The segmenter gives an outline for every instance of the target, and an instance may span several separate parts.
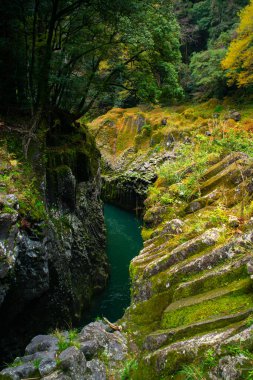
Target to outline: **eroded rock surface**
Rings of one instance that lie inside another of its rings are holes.
[[[80,333],[78,334],[73,331],[60,333],[58,332],[54,335],[42,335],[34,337],[30,343],[26,348],[26,355],[15,359],[13,367],[4,369],[0,374],[0,379],[19,380],[30,377],[38,377],[45,380],[105,380],[114,375],[127,357],[127,342],[125,337],[119,332],[114,332],[106,325],[101,322],[94,322],[84,327]],[[87,351],[88,346],[93,348]]]
[[[68,130],[51,131],[42,157],[38,157],[36,146],[34,150],[36,166],[33,187],[36,182],[36,191],[40,192],[42,200],[35,197],[33,190],[29,188],[28,206],[24,209],[21,184],[17,189],[14,185],[1,183],[0,206],[0,342],[1,360],[9,361],[8,356],[14,354],[37,333],[61,326],[68,326],[78,321],[89,306],[92,296],[104,288],[108,277],[108,265],[105,250],[105,232],[101,199],[100,156],[93,139],[85,129],[79,130],[78,126],[72,127],[68,126]],[[0,170],[7,177],[14,170],[19,170],[19,181],[25,181],[25,173],[22,173],[22,164],[8,158],[0,164]],[[13,194],[6,191],[12,186]]]

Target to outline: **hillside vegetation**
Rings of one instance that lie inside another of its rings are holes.
[[[207,103],[167,108],[152,108],[114,109],[90,123],[90,128],[95,136],[103,156],[105,181],[108,173],[115,176],[116,188],[121,182],[122,174],[131,178],[137,162],[142,162],[143,171],[138,171],[140,177],[145,178],[148,171],[154,171],[153,185],[149,185],[145,203],[143,235],[144,248],[132,262],[130,269],[132,280],[132,303],[122,320],[130,342],[137,344],[138,352],[134,357],[138,365],[132,372],[132,379],[208,379],[215,375],[219,379],[226,378],[223,366],[227,365],[232,371],[236,366],[238,379],[250,379],[250,370],[252,363],[252,258],[253,239],[252,235],[253,195],[252,177],[253,171],[253,110],[251,104],[238,106],[230,99],[220,102],[212,98]],[[166,157],[163,163],[158,160],[161,156]],[[249,366],[248,371],[242,369]]]

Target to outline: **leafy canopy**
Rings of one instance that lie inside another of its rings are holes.
[[[131,97],[136,102],[156,102],[161,101],[167,103],[182,94],[178,81],[177,69],[180,59],[179,28],[173,12],[171,1],[156,0],[15,0],[11,3],[7,0],[1,0],[0,11],[5,12],[5,23],[0,19],[0,48],[2,52],[0,63],[0,104],[3,104],[6,91],[13,95],[8,101],[19,107],[29,107],[33,113],[40,109],[58,109],[70,112],[77,117],[83,114],[96,104],[107,101],[111,106],[121,104]],[[12,78],[5,83],[5,77]]]
[[[242,87],[247,86],[253,84],[253,32],[252,34],[253,26],[253,0],[251,0],[249,5],[242,10],[240,14],[240,23],[237,29],[237,36],[231,43],[227,54],[225,58],[222,62],[222,65],[225,70],[227,70],[228,83],[231,85],[235,83],[238,87]]]

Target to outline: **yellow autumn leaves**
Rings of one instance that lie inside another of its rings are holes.
[[[237,35],[235,39],[231,43],[229,47],[228,52],[225,58],[221,63],[223,68],[227,71],[226,75],[228,78],[228,84],[235,84],[239,87],[247,86],[253,84],[253,0],[251,0],[249,5],[242,10],[240,14],[240,23],[236,31]]]

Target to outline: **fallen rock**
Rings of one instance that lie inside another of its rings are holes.
[[[33,363],[27,363],[20,365],[21,366],[7,368],[2,371],[0,375],[0,378],[11,380],[18,380],[33,377],[36,373],[37,371]]]
[[[86,361],[85,357],[82,352],[75,347],[71,346],[62,352],[59,356],[60,363],[60,367],[66,374],[70,376],[71,379],[76,380],[82,380],[84,379],[84,375],[86,371]]]
[[[26,348],[25,352],[29,355],[34,353],[38,351],[55,351],[58,349],[57,342],[58,344],[58,339],[55,337],[51,335],[39,335],[35,337],[31,341]]]
[[[87,363],[87,373],[85,379],[90,380],[106,380],[106,368],[103,362],[98,359],[94,359],[88,362]]]

